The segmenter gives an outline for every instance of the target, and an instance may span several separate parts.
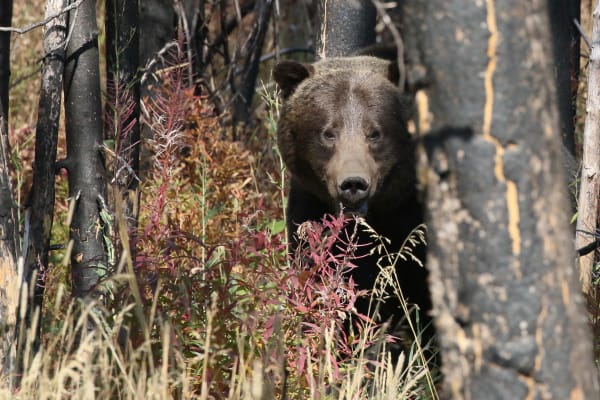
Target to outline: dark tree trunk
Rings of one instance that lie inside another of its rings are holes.
[[[255,16],[254,27],[242,51],[243,60],[243,67],[241,75],[237,82],[234,97],[234,125],[247,122],[250,116],[252,101],[255,91],[256,80],[258,75],[261,54],[273,9],[273,0],[259,0],[255,2],[254,12]]]
[[[138,0],[109,0],[106,4],[107,73],[110,90],[107,119],[111,121],[108,136],[115,139],[115,153],[117,157],[114,163],[115,204],[117,211],[117,227],[125,221],[124,233],[128,232],[131,238],[135,239],[137,227],[139,195],[138,186],[140,147],[140,137],[139,120],[140,86],[137,74],[139,63]],[[134,260],[134,252],[135,240],[128,250]]]
[[[0,275],[2,279],[0,286],[0,331],[2,339],[0,341],[0,355],[1,369],[4,374],[12,374],[15,356],[13,347],[19,297],[19,287],[17,271],[17,262],[19,241],[16,205],[14,201],[10,176],[10,149],[8,137],[9,88],[10,66],[10,32],[0,32]],[[7,27],[11,25],[12,13],[12,0],[0,0],[0,26]]]
[[[348,1],[344,0],[321,1],[319,9],[321,26],[317,33],[317,54],[319,58],[346,56],[375,43],[375,36],[376,10],[371,0]]]
[[[19,299],[19,287],[17,267],[19,237],[18,232],[17,211],[13,196],[9,167],[10,155],[8,140],[7,124],[1,107],[0,108],[0,275],[2,279],[0,285],[0,369],[5,375],[13,372],[14,358],[14,333],[17,316],[17,307]],[[4,106],[2,100],[0,106]]]
[[[176,16],[171,0],[144,0],[139,5],[139,13],[140,15],[139,22],[140,37],[144,39],[139,42],[140,48],[140,64],[145,65],[154,58],[164,45],[175,38]]]
[[[554,38],[550,23],[548,3],[542,0],[497,2],[433,1],[407,0],[404,4],[405,43],[410,77],[429,83],[425,91],[417,94],[418,117],[428,160],[421,165],[427,184],[428,264],[436,324],[442,355],[445,398],[460,399],[598,399],[599,395],[590,334],[581,292],[573,264],[574,257],[562,157],[559,102],[554,71],[555,59],[565,55],[553,53]]]
[[[19,320],[18,349],[18,364],[20,372],[22,371],[28,330],[35,326],[36,332],[31,354],[35,355],[39,348],[41,324],[41,311],[44,293],[44,283],[41,272],[48,266],[48,255],[54,210],[55,188],[55,169],[58,135],[65,52],[64,47],[67,25],[67,14],[50,21],[45,27],[43,64],[41,76],[41,85],[35,143],[35,157],[33,169],[33,183],[26,215],[26,222],[29,222],[29,236],[26,241],[28,245],[22,287],[30,293],[26,304],[20,304],[20,308],[26,308],[23,320]],[[46,16],[53,15],[66,6],[66,0],[48,0],[46,7]]]
[[[575,108],[575,98],[577,94],[577,81],[579,73],[579,33],[573,20],[579,20],[580,10],[580,0],[554,0],[548,2],[548,6],[550,17],[551,30],[553,34],[552,49],[555,55],[553,63],[558,99],[558,108],[560,124],[560,132],[564,146],[572,155],[575,150],[574,126]]]
[[[80,298],[96,297],[94,290],[102,277],[106,276],[108,272],[107,258],[104,243],[109,241],[105,231],[107,220],[102,216],[101,211],[105,212],[105,170],[102,149],[103,140],[99,75],[99,62],[95,4],[94,0],[85,0],[77,11],[69,11],[69,25],[74,28],[67,49],[64,84],[67,148],[68,157],[62,164],[67,168],[69,175],[69,196],[76,205],[70,227],[70,234],[73,244],[71,255],[71,265],[73,296]]]
[[[4,124],[8,125],[9,96],[10,72],[10,42],[11,32],[0,32],[0,103],[2,103],[2,109],[0,110],[4,116]],[[10,27],[12,22],[12,16],[13,0],[0,0],[0,27]]]
[[[163,66],[159,63],[155,63],[150,66],[152,62],[157,56],[157,54],[164,46],[175,38],[176,16],[172,1],[168,0],[142,0],[139,5],[139,37],[143,39],[139,41],[139,63],[142,67],[146,68],[150,67],[145,81],[141,82],[140,93],[142,99],[150,99],[154,94],[152,87],[158,84],[152,72]],[[142,146],[140,150],[140,173],[142,178],[152,163],[150,152],[148,146]],[[153,134],[148,125],[143,123],[140,130],[142,143],[152,138]]]

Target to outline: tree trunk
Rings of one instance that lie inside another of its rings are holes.
[[[19,287],[17,267],[19,238],[16,206],[13,197],[9,166],[10,154],[8,140],[7,124],[1,107],[0,108],[0,332],[2,333],[0,341],[0,369],[6,374],[12,373],[15,358],[14,347],[14,333],[17,315],[16,311],[19,300]],[[4,106],[2,100],[0,106]]]
[[[0,32],[0,330],[2,339],[0,341],[0,355],[1,369],[4,374],[12,374],[14,367],[15,356],[14,347],[14,332],[16,325],[17,308],[19,300],[17,264],[19,238],[16,205],[14,201],[9,168],[10,158],[10,149],[8,137],[9,87],[10,67],[10,32]],[[7,27],[11,25],[12,15],[12,0],[0,0],[0,26]]]
[[[600,147],[600,2],[598,2],[593,14],[592,46],[588,68],[588,76],[586,114],[583,143],[582,171],[580,185],[576,236],[576,247],[580,248],[596,240],[596,233],[598,217],[598,206],[600,186],[600,155],[598,151]],[[592,252],[579,257],[579,273],[584,292],[589,293],[592,281],[592,272],[596,253]]]
[[[317,34],[317,53],[319,58],[347,56],[374,43],[375,37],[376,10],[371,0],[346,1],[342,0],[322,0],[319,9],[321,26]]]
[[[580,11],[579,0],[554,0],[548,2],[548,9],[550,20],[550,28],[553,33],[552,50],[555,55],[553,62],[554,72],[553,76],[556,82],[558,101],[558,112],[562,142],[565,148],[569,153],[574,154],[575,140],[574,134],[575,100],[577,93],[577,79],[579,72],[579,39],[580,35],[576,26],[573,21],[579,19]]]
[[[407,0],[403,9],[407,58],[411,62],[409,76],[429,83],[428,87],[417,95],[418,119],[427,161],[420,163],[427,188],[428,264],[436,325],[441,347],[445,397],[455,399],[598,399],[599,395],[589,328],[579,284],[572,265],[574,257],[561,149],[557,91],[553,68],[554,58],[564,56],[553,52],[547,1],[508,0],[503,2],[427,1]]]
[[[25,309],[24,319],[19,321],[18,347],[18,368],[22,373],[27,337],[27,331],[35,326],[36,332],[30,355],[35,355],[39,349],[41,325],[41,311],[44,293],[44,285],[42,270],[48,266],[48,256],[54,211],[55,189],[55,168],[57,149],[65,50],[64,49],[67,25],[67,15],[64,14],[50,21],[45,26],[43,63],[41,77],[41,85],[35,143],[35,156],[33,170],[33,181],[26,221],[30,221],[27,242],[27,253],[25,261],[25,271],[21,288],[30,294],[26,303],[22,303],[18,306]],[[66,6],[66,0],[48,0],[45,12],[46,17],[53,15]]]
[[[2,108],[0,111],[4,117],[4,121],[6,132],[8,132],[8,120],[9,116],[8,112],[9,108],[9,97],[10,71],[10,42],[11,32],[0,32],[0,103],[2,103]],[[12,16],[13,0],[0,0],[0,27],[10,27],[12,22]]]
[[[140,148],[140,130],[139,126],[140,100],[140,86],[137,72],[139,65],[138,0],[109,0],[106,4],[107,69],[107,73],[109,85],[109,99],[107,119],[111,121],[108,136],[115,140],[115,153],[117,157],[114,163],[115,205],[117,212],[117,226],[124,229],[117,229],[128,237],[135,238],[137,228],[139,196],[138,184]],[[133,240],[133,246],[129,246],[130,256],[135,259],[134,252],[135,240]],[[122,244],[122,239],[114,241]]]
[[[250,111],[260,64],[260,59],[273,8],[273,0],[257,0],[254,9],[255,17],[254,26],[242,50],[243,62],[243,68],[242,73],[236,84],[233,107],[234,117],[234,129],[237,125],[246,123],[250,117]],[[234,137],[234,140],[238,138]]]
[[[70,236],[73,243],[71,254],[72,293],[75,297],[84,298],[96,297],[94,290],[102,277],[106,276],[108,272],[107,258],[104,243],[111,240],[106,236],[107,220],[100,214],[108,211],[105,207],[105,170],[102,149],[103,140],[99,75],[99,63],[95,2],[91,0],[85,0],[78,9],[69,12],[69,25],[73,30],[67,49],[64,84],[67,149],[68,157],[60,164],[68,169],[69,177],[69,194],[71,201],[75,202],[74,212],[70,226]]]

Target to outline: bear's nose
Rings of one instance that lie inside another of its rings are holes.
[[[367,198],[368,194],[369,186],[369,182],[365,179],[361,177],[356,176],[354,177],[349,177],[343,180],[339,186],[339,191],[340,199],[345,206],[352,207],[358,206],[361,202]]]

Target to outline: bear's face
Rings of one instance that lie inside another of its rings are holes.
[[[275,66],[274,75],[282,90],[284,103],[278,129],[278,142],[283,158],[295,181],[330,206],[332,212],[339,212],[341,207],[348,213],[366,216],[375,203],[378,208],[394,205],[386,202],[401,202],[405,194],[414,192],[414,188],[408,188],[408,184],[414,184],[414,148],[410,136],[406,131],[403,113],[407,106],[398,87],[390,80],[391,62],[369,57],[355,57],[328,60],[309,65],[286,61]]]

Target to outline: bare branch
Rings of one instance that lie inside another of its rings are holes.
[[[587,46],[589,50],[590,49],[592,48],[592,44],[590,40],[584,31],[583,28],[577,19],[573,19],[573,22]]]
[[[34,29],[45,25],[52,20],[56,18],[69,11],[79,7],[79,5],[85,0],[78,0],[73,3],[59,11],[47,17],[43,21],[39,21],[35,23],[30,24],[23,28],[7,27],[0,27],[0,32],[12,32],[20,34],[26,33]]]
[[[398,29],[393,22],[388,14],[384,5],[380,1],[374,0],[373,3],[376,9],[384,24],[390,31],[394,39],[394,42],[397,49],[397,60],[399,77],[398,81],[401,88],[403,88],[405,84],[406,76],[406,72],[404,62],[404,43],[402,39],[401,35]]]

